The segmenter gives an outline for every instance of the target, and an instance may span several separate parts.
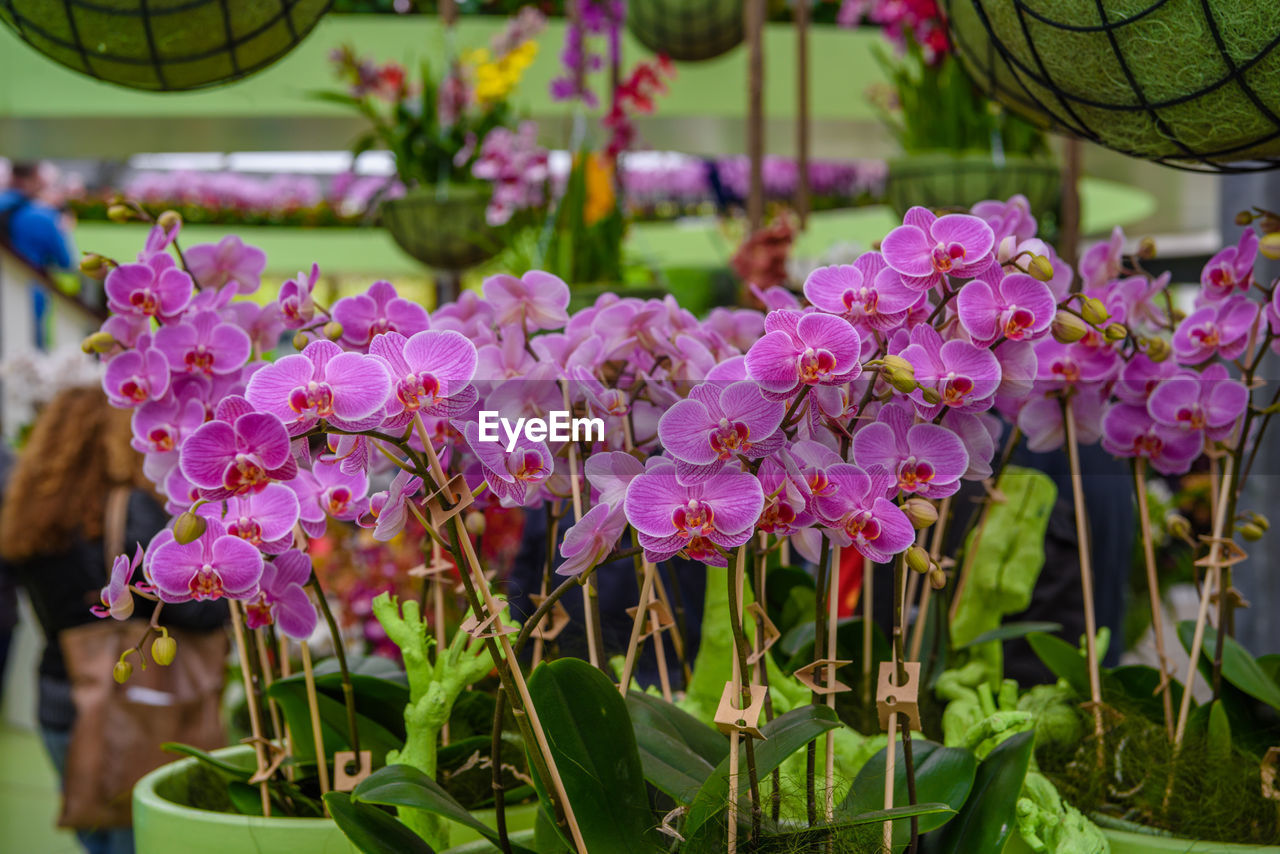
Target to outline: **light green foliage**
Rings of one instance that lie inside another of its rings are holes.
[[[493,666],[482,641],[475,640],[460,629],[455,633],[448,647],[433,657],[429,655],[434,642],[428,634],[428,623],[422,617],[418,601],[410,599],[401,603],[387,592],[372,600],[373,613],[390,638],[401,650],[411,693],[404,714],[407,736],[404,749],[387,753],[387,764],[410,765],[433,779],[436,772],[440,731],[448,721],[454,703],[466,688],[487,674]],[[433,847],[442,848],[448,845],[448,828],[437,816],[410,808],[399,808],[400,818]]]

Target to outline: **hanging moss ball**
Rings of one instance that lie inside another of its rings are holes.
[[[1004,105],[1034,121],[1136,157],[1209,170],[1262,169],[1280,165],[1280,6],[1265,0],[942,0],[957,51],[974,77]]]
[[[507,232],[505,227],[491,228],[486,219],[486,210],[493,191],[488,185],[452,185],[447,187],[423,186],[412,188],[404,196],[384,201],[380,209],[381,221],[398,245],[411,256],[431,268],[449,271],[460,271],[476,265],[496,255],[503,247]]]
[[[707,60],[723,55],[743,42],[744,34],[744,0],[629,0],[627,15],[628,27],[637,40],[654,53],[665,55],[673,60],[690,62]]]
[[[38,51],[69,68],[92,77],[129,88],[157,91],[192,90],[236,80],[261,70],[290,52],[313,28],[330,6],[330,0],[0,0],[0,20]]]

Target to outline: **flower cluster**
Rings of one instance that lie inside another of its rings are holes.
[[[546,272],[499,276],[430,314],[382,281],[326,310],[311,296],[317,272],[288,281],[266,309],[231,299],[255,288],[260,253],[239,244],[188,248],[186,270],[168,252],[178,230],[156,228],[136,263],[118,265],[106,279],[113,316],[93,342],[108,360],[104,384],[115,405],[134,409],[135,442],[174,513],[193,510],[206,524],[194,539],[166,530],[137,561],[120,561],[103,601],[104,613],[122,614],[135,565],[165,602],[227,596],[251,602],[255,622],[277,621],[286,633],[309,625],[299,594],[305,535],[318,536],[330,519],[366,526],[379,541],[394,537],[434,490],[410,463],[430,459],[466,481],[478,507],[531,507],[579,496],[582,514],[564,536],[562,573],[585,572],[602,562],[630,531],[652,562],[679,554],[717,566],[757,533],[789,539],[800,554],[816,560],[823,540],[882,563],[907,550],[930,520],[920,505],[955,494],[963,481],[989,478],[1005,425],[1016,425],[1034,450],[1059,446],[1069,417],[1081,442],[1098,441],[1117,456],[1146,458],[1158,472],[1179,473],[1216,443],[1236,442],[1249,396],[1230,363],[1264,351],[1280,321],[1280,305],[1249,301],[1257,240],[1251,231],[1207,265],[1196,309],[1184,318],[1172,312],[1165,285],[1124,259],[1122,235],[1085,253],[1077,271],[1084,290],[1071,293],[1074,272],[1040,239],[1024,198],[939,216],[919,207],[854,263],[818,268],[804,281],[805,304],[780,286],[758,291],[768,311],[719,308],[700,321],[673,301],[606,296],[570,315],[568,285]],[[281,327],[297,330],[299,352],[264,361]],[[588,423],[585,435],[554,435],[556,412]],[[490,434],[497,417],[507,434]]]
[[[504,127],[495,128],[485,137],[472,168],[472,175],[493,184],[493,194],[486,211],[487,222],[495,226],[507,223],[516,211],[539,207],[545,203],[545,192],[548,179],[548,152],[537,144],[537,123],[532,121],[525,121],[515,130]]]
[[[909,38],[921,47],[929,63],[936,63],[950,52],[950,43],[945,22],[936,0],[844,0],[837,18],[838,24],[848,27],[855,26],[865,19],[883,28],[886,38],[901,50],[906,50]]]

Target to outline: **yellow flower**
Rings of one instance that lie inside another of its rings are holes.
[[[586,197],[583,214],[585,226],[590,227],[611,214],[616,207],[616,199],[614,183],[614,171],[611,159],[598,152],[589,153],[585,166]]]

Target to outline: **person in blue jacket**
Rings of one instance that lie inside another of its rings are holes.
[[[10,188],[0,194],[0,235],[14,252],[34,267],[43,270],[51,268],[67,269],[71,267],[70,241],[62,229],[60,212],[38,199],[44,186],[37,164],[19,162],[12,164]]]

